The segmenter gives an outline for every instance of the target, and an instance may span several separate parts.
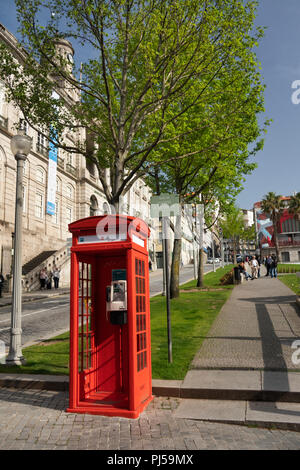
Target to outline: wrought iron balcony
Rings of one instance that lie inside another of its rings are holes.
[[[76,167],[72,166],[71,164],[67,163],[66,166],[66,171],[70,173],[74,176],[77,176],[77,171]]]
[[[296,239],[292,240],[278,240],[279,246],[288,247],[296,246],[300,246],[300,239]]]

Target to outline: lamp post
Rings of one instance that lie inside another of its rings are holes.
[[[21,333],[22,293],[21,276],[22,278],[22,223],[23,201],[23,189],[22,187],[24,163],[31,149],[32,141],[31,137],[25,135],[24,131],[19,130],[17,135],[13,136],[11,140],[11,149],[17,162],[16,189],[15,220],[14,243],[13,276],[13,298],[11,316],[11,325],[10,346],[8,355],[6,361],[7,365],[19,365],[25,362],[23,357],[21,343]]]

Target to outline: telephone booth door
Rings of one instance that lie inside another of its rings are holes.
[[[95,375],[96,365],[95,334],[95,287],[94,283],[95,277],[95,260],[91,257],[80,255],[78,266],[79,270],[78,289],[78,361],[79,383],[79,400],[86,400],[95,389],[96,385]]]
[[[96,306],[97,310],[96,323],[96,335],[95,340],[97,355],[96,390],[100,399],[106,397],[109,401],[124,407],[128,406],[128,324],[120,325],[111,323],[110,318],[110,312],[107,311],[106,304],[106,288],[112,283],[115,272],[123,272],[126,279],[127,272],[126,267],[126,255],[121,252],[117,255],[113,255],[97,257],[98,261],[96,269]]]

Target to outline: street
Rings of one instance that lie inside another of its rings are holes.
[[[69,294],[65,295],[60,295],[28,302],[23,302],[22,309],[22,345],[25,346],[41,340],[50,338],[69,330]],[[5,345],[9,345],[11,306],[0,307],[0,340],[4,341]],[[163,288],[162,269],[150,272],[150,297],[161,293]],[[180,283],[184,283],[194,278],[194,269],[191,264],[182,268],[180,274]],[[212,265],[205,265],[205,273],[213,270]]]

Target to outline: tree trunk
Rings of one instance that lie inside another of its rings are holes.
[[[177,239],[175,238],[174,240],[172,258],[171,270],[170,287],[170,296],[171,298],[175,298],[179,297],[179,278],[181,259],[181,239]]]
[[[277,260],[278,263],[280,260],[280,255],[278,239],[278,232],[277,221],[275,221],[273,222],[274,232],[274,240],[276,254]]]
[[[170,297],[175,298],[179,297],[179,284],[180,280],[179,279],[181,260],[181,250],[182,246],[181,231],[181,214],[176,217],[176,224],[174,234],[174,239],[172,257],[171,271],[170,284]]]
[[[201,248],[199,250],[199,257],[198,272],[197,287],[201,287],[200,288],[204,287],[204,261],[205,255],[204,250],[205,249]]]

